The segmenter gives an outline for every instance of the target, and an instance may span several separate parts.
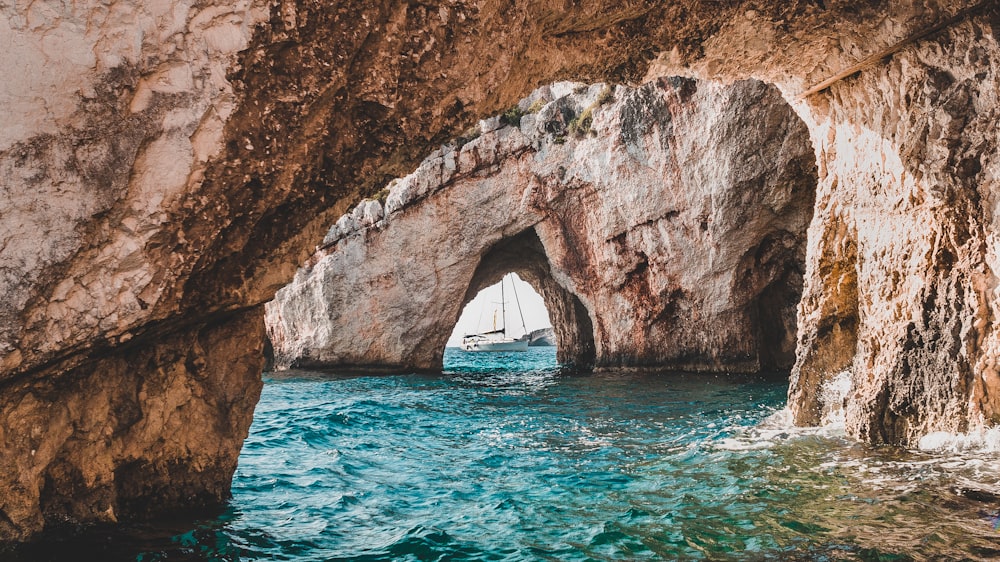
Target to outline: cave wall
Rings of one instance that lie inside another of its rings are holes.
[[[56,377],[18,379],[4,387],[4,407],[0,414],[0,467],[5,492],[0,497],[0,535],[8,539],[26,539],[44,527],[72,526],[82,522],[114,522],[176,511],[217,506],[227,498],[238,455],[252,420],[252,412],[262,389],[263,348],[247,346],[246,333],[263,333],[260,307],[218,324],[208,324],[162,337],[155,345],[129,346],[121,354],[80,366]],[[136,369],[143,369],[143,377],[134,376]]]
[[[79,440],[59,441],[61,417],[39,417],[42,456],[15,439],[20,399],[34,387],[57,389],[33,394],[38,411],[55,411],[88,395],[87,389],[57,380],[99,380],[106,365],[118,365],[119,385],[107,388],[108,400],[166,372],[187,372],[188,338],[214,326],[227,325],[228,340],[255,351],[263,331],[240,320],[292,278],[332,221],[363,196],[373,194],[390,178],[406,174],[437,146],[481,118],[504,110],[535,87],[560,79],[627,82],[678,74],[728,81],[752,77],[777,85],[810,128],[820,170],[820,206],[811,232],[832,234],[829,240],[810,239],[798,371],[790,400],[802,423],[811,420],[817,381],[850,364],[856,381],[849,426],[860,438],[905,442],[923,427],[961,427],[996,420],[995,341],[993,334],[995,136],[983,126],[995,105],[995,2],[917,0],[852,2],[825,0],[647,3],[524,1],[510,3],[282,2],[67,2],[17,0],[0,6],[1,65],[5,78],[0,87],[0,276],[0,416],[4,427],[2,488],[10,491],[2,509],[0,539],[23,538],[41,529],[48,513],[77,522],[105,520],[86,499],[78,510],[39,497],[74,498],[75,477],[50,467],[77,462],[83,449],[114,464],[113,445],[88,432]],[[920,193],[946,192],[940,206],[914,206],[921,223],[900,239],[925,250],[934,231],[958,252],[923,270],[908,261],[927,253],[878,254],[877,236],[856,230],[859,222],[840,186],[887,186],[886,196],[866,200],[869,210],[911,190],[908,183],[882,175],[861,179],[878,168],[830,149],[851,146],[895,150],[904,168],[921,168],[927,144],[935,172],[920,177]],[[797,99],[807,87],[973,4],[983,7],[945,32],[927,37],[813,97]],[[940,126],[950,96],[921,102],[931,112],[913,111],[907,98],[921,100],[926,86],[930,92],[970,92],[967,127],[980,139],[908,144]],[[171,498],[122,485],[110,503],[127,504],[131,495],[150,499],[150,512],[175,504]],[[898,267],[918,279],[919,289],[873,290]],[[201,453],[176,450],[172,463],[192,475],[203,465]],[[142,397],[143,412],[157,410],[172,400],[155,384]],[[233,466],[241,442],[237,431],[219,451],[219,466]],[[229,478],[204,477],[202,497],[224,497]],[[142,416],[150,435],[171,436],[168,417]],[[823,327],[841,326],[833,344],[814,355],[809,343],[832,333]],[[248,420],[253,400],[245,400],[217,415]],[[254,357],[237,354],[229,359],[248,372],[258,366]],[[873,131],[877,141],[851,141],[855,131]],[[135,350],[172,348],[174,352],[139,357]],[[878,313],[873,304],[902,308],[902,315]],[[878,368],[863,373],[851,350]],[[853,310],[851,278],[864,296]],[[83,425],[85,407],[67,413]],[[927,321],[917,314],[918,301],[930,312]],[[940,365],[947,375],[926,374]],[[958,87],[944,86],[950,72]]]
[[[444,345],[465,303],[508,271],[518,272],[546,297],[564,360],[604,367],[638,367],[725,372],[757,372],[764,368],[789,369],[794,356],[795,310],[801,290],[807,227],[812,216],[816,173],[807,129],[775,90],[752,80],[726,87],[683,78],[663,78],[638,88],[560,85],[544,88],[521,102],[524,117],[499,116],[485,121],[464,140],[442,147],[409,176],[389,183],[381,201],[365,200],[335,223],[309,265],[267,305],[267,325],[277,367],[440,368]],[[534,243],[519,241],[530,228]]]
[[[848,430],[862,440],[879,443],[913,442],[930,431],[963,432],[1000,421],[1000,374],[997,370],[997,231],[996,194],[998,171],[998,62],[997,17],[963,19],[935,40],[923,42],[831,88],[828,96],[810,101],[807,116],[820,163],[817,217],[811,229],[807,281],[801,311],[798,359],[789,398],[799,423],[817,423],[824,410],[841,405],[823,404],[818,387],[837,372],[850,371],[855,393],[846,405]]]

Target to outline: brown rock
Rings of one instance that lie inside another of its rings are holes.
[[[993,2],[758,2],[753,5],[686,0],[651,4],[595,1],[576,2],[450,3],[441,6],[404,3],[199,3],[10,3],[0,7],[3,114],[0,118],[0,444],[3,538],[27,537],[47,519],[107,520],[104,509],[117,496],[116,518],[130,497],[152,497],[150,510],[173,507],[177,496],[136,485],[109,492],[109,473],[133,461],[182,482],[220,498],[230,477],[204,466],[233,467],[242,432],[229,434],[213,449],[169,447],[162,463],[155,447],[136,437],[136,458],[114,454],[116,445],[90,431],[64,440],[68,428],[86,427],[86,411],[112,411],[144,383],[181,369],[197,335],[219,332],[231,346],[257,352],[262,330],[242,319],[293,277],[335,218],[480,118],[500,112],[539,85],[558,79],[633,81],[678,73],[727,82],[751,77],[775,84],[805,121],[815,146],[820,179],[816,219],[810,228],[799,357],[791,401],[805,423],[814,414],[812,392],[834,369],[849,364],[856,384],[847,419],[854,435],[874,441],[906,442],[928,428],[957,429],[1000,421],[1000,381],[997,376],[995,198],[997,176],[997,11]],[[795,97],[809,86],[974,4],[979,11],[803,101]],[[233,428],[249,422],[252,400],[206,399],[205,415]],[[169,410],[177,397],[167,383],[154,383],[142,398],[140,412]],[[851,335],[850,263],[831,265],[856,246],[857,330]],[[142,415],[145,435],[172,438],[171,415]],[[246,376],[258,360],[240,354],[229,367]],[[192,442],[213,431],[207,424],[187,423]],[[827,338],[823,326],[840,326],[841,336]],[[114,386],[98,384],[111,364]],[[827,231],[847,238],[819,240]]]
[[[260,308],[239,315],[225,323],[165,335],[154,345],[128,346],[108,358],[97,358],[57,377],[16,379],[4,389],[4,408],[0,413],[0,468],[6,492],[0,498],[0,536],[23,540],[44,527],[79,522],[111,522],[175,510],[215,505],[227,498],[241,443],[246,437],[261,389],[262,347],[248,347],[247,333],[262,330]],[[135,366],[143,366],[144,377],[135,377]]]
[[[997,95],[1000,83],[995,61],[1000,60],[993,16],[962,20],[931,40],[920,42],[854,77],[834,85],[827,96],[813,101],[807,118],[821,163],[816,216],[810,230],[806,281],[800,317],[798,358],[789,398],[799,424],[816,423],[826,406],[815,389],[839,371],[849,370],[854,385],[846,410],[848,431],[862,440],[878,443],[913,443],[930,431],[963,432],[1000,421],[1000,376],[996,370],[999,337],[994,327],[997,310],[996,186],[1000,163],[996,122],[1000,117]]]
[[[729,87],[672,77],[636,89],[562,84],[545,88],[520,103],[523,108],[559,96],[510,127],[493,128],[491,119],[482,123],[480,135],[463,144],[447,146],[424,162],[414,173],[393,183],[386,200],[392,212],[383,222],[340,220],[330,231],[327,245],[268,306],[267,322],[277,368],[348,366],[387,369],[440,369],[444,345],[465,303],[508,271],[516,271],[546,298],[563,360],[587,365],[742,372],[790,368],[794,358],[795,310],[801,290],[806,229],[812,214],[816,171],[806,129],[776,91],[758,82],[741,82]],[[365,201],[345,217],[366,216],[375,202]]]

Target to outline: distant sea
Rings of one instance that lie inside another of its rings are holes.
[[[999,505],[989,491],[1000,492],[1000,456],[987,444],[963,447],[943,438],[944,449],[932,452],[866,447],[847,439],[836,421],[819,429],[791,429],[784,407],[787,381],[677,373],[648,374],[580,373],[557,366],[554,347],[536,347],[523,354],[473,354],[447,348],[444,373],[383,376],[310,372],[265,373],[264,391],[234,479],[232,500],[221,514],[56,537],[6,556],[15,560],[71,560],[98,555],[108,560],[368,560],[991,560],[1000,558]]]

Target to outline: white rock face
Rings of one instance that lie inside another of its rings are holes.
[[[364,201],[341,219],[325,247],[267,307],[267,324],[278,367],[346,365],[389,368],[439,368],[443,347],[463,306],[483,287],[512,269],[533,283],[547,301],[564,360],[603,365],[746,372],[792,366],[795,328],[794,315],[802,281],[806,229],[812,214],[816,173],[805,127],[774,90],[754,81],[726,87],[683,79],[664,79],[638,89],[573,86],[567,95],[551,101],[551,87],[522,102],[523,111],[540,98],[549,102],[515,126],[484,120],[475,139],[434,153],[412,174],[393,184],[386,198],[389,215],[381,224],[378,201]]]
[[[113,339],[147,318],[171,280],[148,265],[143,249],[167,224],[167,210],[180,195],[198,188],[206,164],[222,148],[222,127],[234,109],[235,97],[226,75],[238,52],[247,47],[253,26],[267,16],[267,2],[241,1],[218,6],[176,2],[133,3],[129,2],[17,2],[0,6],[0,66],[6,74],[0,85],[0,105],[5,109],[0,133],[0,263],[0,371],[81,343],[98,334]],[[60,282],[46,306],[36,307],[29,317],[20,315],[41,284],[50,282],[51,268],[72,260],[70,267],[59,271]],[[30,349],[18,349],[13,344],[29,330],[47,334]]]

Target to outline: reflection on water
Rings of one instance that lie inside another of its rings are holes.
[[[846,439],[836,425],[807,430],[789,428],[783,409],[786,384],[703,375],[578,374],[558,369],[551,347],[509,357],[447,350],[445,375],[343,376],[302,373],[269,376],[233,483],[233,500],[221,516],[134,528],[103,539],[91,534],[11,556],[39,560],[88,545],[111,558],[142,560],[699,560],[857,560],[994,559],[1000,556],[1000,533],[996,531],[1000,469],[996,453],[981,449],[936,453],[865,447]]]

